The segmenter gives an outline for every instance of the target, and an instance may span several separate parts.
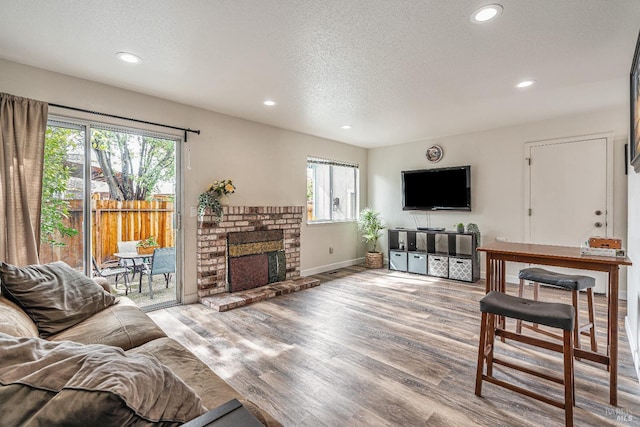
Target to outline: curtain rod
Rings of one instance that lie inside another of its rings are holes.
[[[195,133],[199,135],[201,130],[195,130],[188,128],[183,128],[164,124],[141,120],[132,118],[105,113],[74,107],[51,103],[48,105],[51,106],[81,112],[93,114],[135,122],[145,124],[157,126],[177,130],[184,131],[185,141],[187,143],[187,132]]]

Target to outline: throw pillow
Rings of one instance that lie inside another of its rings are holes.
[[[45,338],[64,330],[82,321],[116,302],[116,298],[104,291],[102,287],[83,274],[75,270],[62,261],[47,264],[18,267],[4,262],[0,263],[0,282],[3,295],[14,302],[29,315],[36,325],[41,337]]]

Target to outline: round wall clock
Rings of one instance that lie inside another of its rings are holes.
[[[432,146],[428,148],[426,152],[426,156],[427,160],[434,163],[439,161],[442,159],[443,155],[443,148],[438,145],[432,145]]]

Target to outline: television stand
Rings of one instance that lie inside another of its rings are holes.
[[[389,269],[394,270],[439,277],[473,283],[480,279],[480,266],[478,248],[478,236],[474,233],[458,233],[454,231],[447,231],[440,228],[425,227],[418,229],[388,229]]]

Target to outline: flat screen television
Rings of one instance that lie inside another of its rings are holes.
[[[402,171],[402,196],[403,210],[413,210],[436,211],[440,210],[459,211],[471,211],[471,166],[466,166],[440,168],[406,171]]]

